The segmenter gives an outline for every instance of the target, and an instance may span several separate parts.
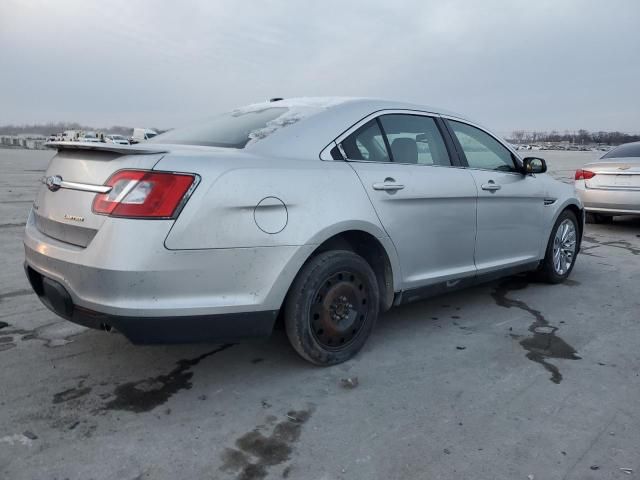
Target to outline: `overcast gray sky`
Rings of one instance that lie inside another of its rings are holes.
[[[75,121],[96,126],[123,125],[170,127],[238,106],[274,97],[333,95],[382,97],[435,105],[464,114],[502,133],[518,129],[575,129],[640,131],[640,0],[430,1],[236,1],[26,0],[0,0],[0,124],[57,121]]]

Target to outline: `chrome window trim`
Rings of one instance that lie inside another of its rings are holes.
[[[338,136],[332,141],[339,145],[343,140],[356,130],[369,121],[383,115],[392,114],[403,114],[423,116],[434,118],[441,116],[435,112],[428,112],[419,110],[403,109],[388,109],[384,110],[380,110],[372,113],[361,119]]]
[[[320,153],[320,159],[326,161],[336,161],[336,159],[333,159],[330,152],[333,148],[337,146],[336,142],[332,142],[326,146]]]
[[[508,150],[515,158],[520,167],[522,167],[522,159],[519,155],[516,150],[511,147],[508,143],[482,126],[471,121],[450,115],[440,115],[441,118],[445,120],[450,120],[465,124],[475,128],[487,134]],[[522,175],[522,172],[509,172],[468,166],[464,168],[472,170],[495,172],[516,175]]]
[[[435,166],[447,168],[462,168],[457,165],[433,165],[413,163],[397,162],[384,162],[354,159],[349,159],[343,149],[341,143],[342,141],[365,124],[372,120],[384,115],[395,114],[402,114],[407,115],[422,116],[435,119],[442,116],[436,112],[432,112],[420,110],[406,109],[384,109],[372,113],[364,117],[360,120],[344,131],[322,150],[321,155],[321,159],[331,160],[336,161],[331,158],[322,158],[322,154],[331,150],[336,145],[345,159],[340,161],[379,164],[407,165],[414,166]],[[443,137],[443,142],[446,140]]]

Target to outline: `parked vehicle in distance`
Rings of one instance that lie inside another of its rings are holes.
[[[288,99],[251,105],[184,128],[173,130],[139,145],[53,143],[59,152],[51,161],[27,222],[24,240],[27,278],[43,303],[62,317],[88,327],[119,330],[134,343],[230,342],[269,336],[280,313],[293,348],[304,358],[317,365],[337,364],[351,358],[363,347],[381,310],[518,272],[535,271],[548,282],[560,283],[570,275],[579,251],[583,228],[583,208],[572,187],[545,175],[546,163],[538,157],[520,158],[508,144],[480,126],[460,116],[425,106],[369,99]]]
[[[134,128],[133,133],[131,139],[131,143],[137,143],[151,139],[158,135],[158,133],[152,129],[142,128]]]
[[[121,135],[113,134],[107,134],[109,135],[104,135],[104,139],[105,143],[111,143],[123,145],[129,145],[130,143],[128,139]]]
[[[640,215],[640,141],[621,145],[610,150],[601,157],[598,161],[587,164],[575,172],[575,183],[576,189],[584,205],[586,213],[586,222],[591,223],[599,223],[610,222],[614,216],[623,215]]]
[[[96,132],[91,131],[87,131],[82,133],[78,139],[80,142],[91,143],[101,143],[101,141],[99,137]]]
[[[79,137],[81,132],[77,130],[67,130],[63,132],[62,137],[62,141],[77,141]]]

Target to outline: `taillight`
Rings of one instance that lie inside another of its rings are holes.
[[[594,172],[587,170],[578,169],[575,173],[575,180],[587,180],[592,178],[596,175]]]
[[[96,195],[92,208],[94,213],[108,215],[114,217],[143,218],[172,218],[177,212],[179,206],[194,183],[196,176],[191,174],[134,170],[122,170],[115,173],[107,180],[106,185],[113,187],[108,193]]]

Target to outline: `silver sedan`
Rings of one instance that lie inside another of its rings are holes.
[[[613,216],[624,215],[640,215],[640,141],[621,145],[609,151],[596,162],[586,164],[583,168],[576,171],[575,178],[575,185],[579,195],[585,206],[587,222],[594,223],[601,223],[611,221]]]
[[[583,208],[572,187],[547,176],[544,159],[522,158],[503,140],[466,118],[431,107],[367,99],[305,98],[273,101],[241,108],[189,127],[173,130],[137,146],[59,141],[50,145],[59,150],[49,165],[27,222],[25,235],[26,271],[32,286],[44,304],[60,316],[89,327],[118,330],[135,343],[228,342],[269,336],[278,317],[282,319],[292,345],[303,358],[325,366],[345,361],[358,352],[373,329],[379,313],[397,305],[519,272],[534,271],[553,284],[569,277],[579,250],[583,227]]]

